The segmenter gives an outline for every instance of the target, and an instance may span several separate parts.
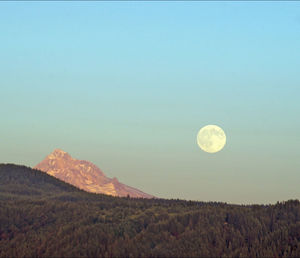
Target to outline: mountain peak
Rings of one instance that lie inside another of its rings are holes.
[[[71,158],[71,156],[66,152],[62,150],[57,148],[58,149],[56,149],[48,156],[50,159],[53,158],[62,158],[66,157]]]
[[[139,190],[121,183],[115,177],[112,179],[108,177],[95,165],[90,162],[82,160],[78,160],[73,158],[66,152],[60,149],[55,149],[52,153],[48,155],[45,159],[34,167],[61,180],[71,184],[83,190],[91,192],[107,194],[117,196],[125,196],[129,195],[132,197],[153,198],[153,196],[145,193]]]
[[[61,149],[57,148],[55,149],[54,150],[52,153],[67,153]]]

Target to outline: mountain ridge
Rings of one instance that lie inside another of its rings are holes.
[[[153,196],[133,187],[124,184],[119,182],[117,178],[110,178],[105,175],[102,170],[95,165],[91,162],[84,160],[79,160],[74,158],[68,153],[60,149],[55,149],[53,152],[46,156],[44,160],[43,160],[34,167],[34,169],[38,169],[63,181],[71,184],[81,189],[89,192],[106,194],[114,196],[119,196],[121,197],[128,196],[136,198],[155,198]]]

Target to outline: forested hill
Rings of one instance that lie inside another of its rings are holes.
[[[88,257],[216,257],[300,257],[300,204],[298,200],[292,200],[272,205],[255,205],[247,206],[185,201],[179,200],[121,198],[98,194],[87,193],[54,178],[45,173],[22,166],[2,164],[0,168],[0,257]]]

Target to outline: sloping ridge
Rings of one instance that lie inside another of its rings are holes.
[[[16,194],[24,196],[41,195],[48,195],[64,193],[71,192],[79,192],[83,193],[83,191],[72,185],[64,182],[56,178],[41,171],[27,167],[22,165],[8,164],[0,164],[0,192],[5,193]]]
[[[96,166],[92,163],[88,161],[82,160],[78,160],[71,157],[68,153],[64,151],[59,149],[55,149],[52,153],[48,155],[45,159],[34,167],[35,168],[47,173],[63,181],[73,185],[83,190],[90,192],[97,193],[101,193],[114,196],[127,196],[139,198],[154,198],[154,196],[145,193],[135,188],[126,185],[121,183],[115,178],[112,179],[108,177]]]

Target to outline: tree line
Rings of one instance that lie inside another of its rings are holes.
[[[233,205],[215,202],[201,202],[178,200],[121,198],[98,194],[87,193],[37,170],[10,164],[1,164],[0,169],[0,257],[300,257],[300,205],[299,200],[291,200],[270,205]]]

